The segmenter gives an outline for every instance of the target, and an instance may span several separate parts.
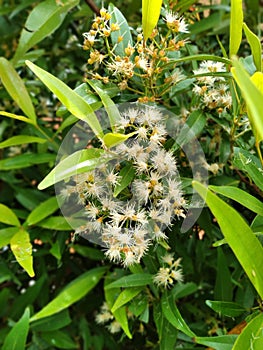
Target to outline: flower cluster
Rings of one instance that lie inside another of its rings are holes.
[[[105,83],[109,82],[113,82],[117,84],[121,90],[129,90],[141,95],[138,102],[145,102],[158,100],[165,94],[175,85],[185,77],[182,73],[178,74],[178,70],[174,59],[179,57],[179,52],[185,45],[186,39],[179,37],[188,32],[187,25],[184,19],[171,11],[167,11],[163,20],[166,25],[166,31],[162,34],[155,29],[147,42],[144,39],[141,28],[137,28],[137,33],[134,44],[131,34],[127,32],[127,27],[123,28],[123,23],[115,23],[112,18],[112,14],[104,8],[100,10],[100,16],[95,17],[90,31],[83,34],[84,38],[83,49],[89,51],[88,66],[88,77],[99,80]]]
[[[107,324],[108,322],[107,328],[109,329],[110,333],[114,334],[119,332],[121,331],[121,327],[120,323],[116,320],[115,320],[113,315],[110,310],[107,303],[105,301],[100,308],[100,312],[96,314],[96,315],[95,319],[98,324]]]
[[[165,288],[171,287],[174,283],[183,281],[182,269],[180,269],[180,266],[181,258],[174,260],[174,258],[172,254],[166,254],[162,257],[163,266],[159,268],[159,270],[155,276],[154,277],[154,283],[156,283],[159,287],[161,286]]]
[[[165,117],[162,112],[153,107],[140,106],[140,107],[130,108],[122,113],[119,123],[116,127],[120,132],[133,135],[129,140],[110,149],[105,151],[105,162],[90,172],[74,176],[75,186],[70,188],[71,193],[75,192],[78,197],[78,202],[85,207],[86,223],[76,231],[88,239],[95,235],[100,238],[100,244],[106,248],[105,254],[111,261],[120,262],[125,266],[138,263],[153,241],[158,241],[167,239],[164,229],[172,224],[174,217],[185,217],[184,210],[186,204],[183,197],[175,159],[171,151],[166,151],[163,145],[167,137]]]
[[[221,113],[230,109],[232,105],[232,98],[229,89],[229,85],[224,77],[219,75],[222,73],[226,73],[226,68],[224,63],[212,61],[203,61],[198,69],[193,71],[196,76],[197,85],[196,83],[193,89],[193,92],[200,97],[202,104],[210,110],[217,110],[218,113]]]

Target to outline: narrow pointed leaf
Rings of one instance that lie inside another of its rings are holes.
[[[5,88],[9,94],[18,105],[21,110],[29,117],[33,124],[36,124],[36,116],[34,108],[30,97],[25,86],[23,81],[18,74],[11,63],[3,57],[0,57],[0,78]]]
[[[122,291],[119,295],[111,309],[112,312],[114,313],[117,309],[126,304],[130,301],[144,289],[142,288],[138,288],[134,287],[132,288],[128,288]]]
[[[135,170],[132,164],[130,163],[125,166],[125,167],[121,169],[120,174],[119,172],[120,179],[119,183],[115,186],[114,193],[114,197],[117,197],[120,192],[124,189],[131,183],[134,178],[135,174]]]
[[[33,225],[39,222],[55,212],[58,208],[59,206],[56,197],[52,197],[41,203],[31,212],[27,218],[26,223],[29,225]]]
[[[18,46],[15,55],[12,60],[13,64],[16,65],[18,61],[22,59],[27,51],[43,39],[51,34],[61,25],[70,9],[77,5],[79,2],[79,0],[62,0],[58,1],[50,0],[40,2],[37,6],[36,5],[28,17],[25,24],[24,28],[21,33]]]
[[[107,94],[98,86],[92,82],[93,81],[87,80],[88,84],[96,91],[100,98],[108,115],[108,116],[112,130],[113,132],[115,129],[115,128],[119,121],[121,117],[119,110],[117,106]]]
[[[16,215],[10,208],[5,205],[0,203],[0,222],[10,225],[16,226],[20,226],[20,224],[19,220]]]
[[[92,170],[97,166],[102,163],[107,161],[99,157],[103,154],[103,150],[97,149],[86,149],[84,150],[80,150],[75,152],[66,158],[61,161],[42,181],[38,186],[40,190],[44,189],[61,181],[70,178],[71,176]]]
[[[233,345],[236,339],[237,339],[237,335],[223,335],[223,336],[203,337],[197,337],[194,339],[196,343],[204,345],[208,347],[208,346],[214,349],[219,350],[231,350],[233,349]]]
[[[48,140],[42,138],[28,135],[16,135],[18,136],[14,136],[0,143],[0,149],[13,146],[31,143],[44,143]]]
[[[142,23],[144,38],[145,41],[149,38],[153,30],[157,24],[160,14],[162,4],[162,0],[142,0]]]
[[[162,310],[164,315],[169,322],[177,329],[181,331],[190,337],[195,337],[195,335],[193,331],[189,328],[187,324],[182,317],[175,303],[173,296],[167,294],[169,293],[165,292],[162,297],[161,302]]]
[[[138,273],[134,274],[122,277],[115,281],[105,286],[106,291],[108,289],[120,287],[122,288],[133,287],[144,286],[153,282],[153,277],[151,274],[143,273]]]
[[[90,105],[82,97],[69,87],[63,82],[48,72],[29,61],[25,61],[27,65],[38,77],[57,97],[61,102],[73,115],[82,120],[88,123],[88,124],[95,134],[96,136],[101,137],[103,136],[103,132],[100,124],[98,120],[96,115]]]
[[[13,253],[14,254],[17,261],[20,265],[21,267],[25,269],[25,270],[31,278],[35,275],[33,268],[32,246],[30,242],[30,237],[28,233],[24,229],[20,229],[11,239],[10,242],[10,246]]]
[[[41,310],[33,316],[30,320],[32,322],[40,319],[45,317],[53,315],[65,309],[82,298],[97,285],[100,280],[108,268],[104,267],[99,267],[90,270],[84,273],[78,277],[65,287],[58,296],[57,296],[50,302]]]
[[[236,187],[230,186],[212,186],[212,185],[208,188],[215,192],[232,199],[249,209],[254,212],[258,214],[263,216],[263,203],[259,200],[253,196],[246,192]]]
[[[193,181],[193,186],[194,188],[206,202],[213,214],[216,218],[221,229],[230,247],[233,251],[261,298],[263,298],[263,277],[261,269],[263,265],[263,248],[251,229],[240,215],[231,207],[200,183]]]
[[[249,112],[248,116],[249,116],[254,132],[258,142],[263,140],[263,104],[262,106],[263,93],[262,92],[251,79],[241,64],[237,59],[233,59],[233,67],[231,71],[235,79],[241,90],[247,105]],[[257,72],[257,74],[263,74],[258,72]]]
[[[247,39],[251,49],[254,63],[256,67],[257,71],[261,72],[262,71],[262,67],[261,48],[261,44],[260,40],[248,27],[244,22],[243,24],[243,28]]]
[[[35,123],[30,119],[23,116],[18,115],[11,113],[3,111],[0,111],[0,115],[8,117],[14,119],[19,120],[25,122],[29,124],[35,125]]]
[[[242,314],[248,310],[244,308],[244,307],[238,304],[233,302],[217,301],[206,300],[206,305],[207,305],[212,309],[217,312],[221,315],[224,315],[230,317],[236,317]]]
[[[24,350],[26,347],[26,342],[29,330],[29,318],[30,314],[29,312],[29,308],[27,308],[24,313],[22,317],[20,319],[13,327],[6,337],[3,345],[2,350]]]
[[[230,37],[229,52],[229,56],[230,58],[238,52],[241,43],[242,37],[243,12],[242,7],[242,0],[232,0],[231,2],[230,23]]]

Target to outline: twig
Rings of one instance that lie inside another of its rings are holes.
[[[94,2],[93,0],[85,0],[88,5],[95,14],[99,16],[100,14],[100,10]]]

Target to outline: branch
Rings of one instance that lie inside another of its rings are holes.
[[[99,16],[100,14],[100,10],[94,2],[93,0],[85,0],[85,1],[94,13]]]

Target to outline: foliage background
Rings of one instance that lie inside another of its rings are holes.
[[[180,319],[177,313],[175,324],[168,316],[157,322],[162,294],[146,288],[149,298],[145,298],[144,293],[139,294],[129,306],[129,311],[136,315],[128,320],[133,337],[131,341],[124,333],[113,335],[103,326],[99,326],[93,321],[105,298],[103,274],[106,284],[125,276],[136,273],[155,273],[160,265],[160,258],[166,249],[159,247],[144,258],[143,270],[128,271],[108,262],[99,248],[80,237],[73,241],[69,226],[60,213],[54,199],[55,193],[52,187],[44,191],[39,191],[36,186],[54,166],[58,148],[70,125],[58,130],[69,115],[62,110],[56,98],[43,85],[24,64],[25,58],[33,60],[36,64],[60,79],[74,89],[83,81],[87,56],[82,49],[82,33],[89,31],[94,14],[86,2],[81,1],[69,9],[59,28],[35,45],[32,53],[14,64],[15,68],[24,82],[33,103],[39,127],[35,128],[31,124],[3,116],[0,120],[0,202],[11,209],[29,235],[33,250],[35,276],[29,276],[17,262],[9,245],[14,226],[18,227],[12,214],[1,207],[0,240],[0,343],[4,349],[41,349],[148,349],[196,349],[211,346],[217,349],[232,349],[234,336],[229,344],[223,337],[216,344],[205,338],[215,336],[219,337],[231,333],[238,333],[251,318],[260,313],[261,304],[260,299],[240,263],[227,244],[215,243],[224,239],[218,223],[206,206],[193,230],[178,235],[179,222],[169,234],[169,244],[174,254],[181,257],[184,274],[184,283],[173,288],[170,294],[177,303],[180,312],[189,328],[201,338],[198,345],[185,330],[175,325]],[[214,116],[210,118],[204,113],[208,121],[205,128],[197,133],[209,164],[218,164],[222,167],[215,173],[210,173],[209,184],[238,187],[262,201],[261,173],[252,169],[253,161],[260,169],[259,161],[255,149],[255,139],[250,129],[239,138],[232,133],[233,119],[220,120]],[[205,5],[194,1],[165,2],[175,4],[175,9],[182,10],[187,18],[193,21],[188,54],[210,54],[221,56],[221,47],[215,38],[217,34],[223,47],[228,48],[230,19],[230,1],[225,0],[215,5],[209,3]],[[1,1],[0,18],[0,55],[10,61],[15,54],[22,29],[31,32],[25,25],[28,14],[42,1]],[[230,199],[225,200],[243,216],[255,232],[262,232],[262,206],[255,211],[241,202]],[[141,1],[117,2],[113,4],[122,11],[131,27],[141,23]],[[262,11],[257,1],[246,2],[245,21],[251,30],[260,35]],[[66,288],[69,292],[69,299],[59,312],[59,302],[55,304],[56,312],[51,312],[50,316],[28,321],[29,316],[35,315]],[[2,84],[0,90],[0,109],[13,114],[24,115]],[[20,134],[48,138],[48,142],[28,143],[25,138],[21,145],[5,146],[2,142]],[[240,147],[245,161],[253,152],[252,165],[248,169],[233,160],[233,147]],[[186,101],[191,101],[191,94],[188,90],[187,96],[178,94],[171,104],[174,111]],[[239,55],[245,58],[252,53],[247,42],[243,37]],[[114,89],[106,90],[116,103],[125,98]],[[89,90],[89,96],[94,108],[100,107],[98,95]],[[197,68],[197,61],[191,61],[184,65],[185,71],[192,75],[192,70]],[[233,303],[235,304],[210,304],[206,300]],[[184,176],[190,177],[186,168]],[[48,201],[45,206],[40,206],[43,201]],[[28,219],[33,210],[35,214]],[[101,8],[99,0],[96,5]],[[258,329],[263,325],[261,320]]]

